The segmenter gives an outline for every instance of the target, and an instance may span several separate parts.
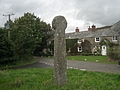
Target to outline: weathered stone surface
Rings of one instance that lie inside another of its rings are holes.
[[[67,78],[66,71],[67,67],[66,54],[66,43],[65,34],[65,30],[67,26],[67,24],[66,19],[62,16],[57,16],[53,19],[52,24],[52,28],[53,28],[55,33],[54,34],[54,79],[56,84],[60,86],[67,83]]]

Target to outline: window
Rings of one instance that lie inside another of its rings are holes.
[[[82,52],[82,46],[79,46],[78,48],[78,52]]]
[[[117,36],[113,36],[112,39],[112,41],[117,41],[117,39],[118,41]]]
[[[100,37],[96,37],[95,40],[95,42],[100,42]]]
[[[71,38],[69,35],[69,40]]]
[[[78,44],[81,43],[81,40],[78,40]]]

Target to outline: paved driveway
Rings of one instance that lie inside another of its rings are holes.
[[[120,75],[120,65],[116,64],[107,64],[92,62],[78,61],[72,60],[67,60],[67,68],[72,68],[81,70],[94,71],[104,72],[115,73],[119,73]],[[54,66],[53,61],[54,63],[54,60],[50,58],[43,58],[37,57],[37,58],[39,61],[40,62],[44,64],[51,65],[49,66]]]
[[[32,68],[53,68],[53,66],[42,63],[38,61],[38,62],[32,64],[26,65],[21,66],[13,68],[11,69],[19,69]]]
[[[104,72],[115,73],[119,73],[120,75],[120,65],[116,64],[106,64],[91,62],[79,61],[67,60],[67,68],[70,68],[82,70],[93,71]],[[23,69],[24,68],[53,68],[54,64],[53,65],[54,61],[54,60],[50,58],[46,58],[36,57],[38,61],[39,62],[37,62],[33,64],[22,66],[17,68]]]

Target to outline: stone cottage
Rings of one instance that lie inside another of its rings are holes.
[[[94,25],[88,27],[88,30],[84,31],[79,31],[81,30],[77,27],[76,26],[75,32],[71,33],[66,33],[66,39],[77,39],[76,43],[74,45],[77,50],[78,53],[91,52],[93,53],[97,51],[98,50],[100,50],[100,53],[98,54],[107,55],[107,49],[108,49],[107,45],[102,45],[100,48],[100,43],[102,40],[107,43],[108,42],[112,42],[118,44],[119,44],[118,50],[119,48],[120,50],[120,21],[119,21],[113,25],[109,26],[99,27],[101,28],[96,28],[96,26]],[[49,45],[52,43],[50,42],[54,40],[54,36],[52,36],[47,40],[47,44]],[[52,52],[53,55],[53,51],[49,48],[48,47],[48,51]],[[68,49],[68,52],[71,52],[72,47],[71,46],[69,51]]]
[[[120,45],[120,21],[114,24],[115,25],[107,26],[98,28],[97,29],[95,25],[92,25],[90,28],[90,25],[87,31],[80,31],[78,27],[76,27],[75,32],[71,33],[66,33],[66,39],[75,39],[79,40],[77,42],[77,47],[76,47],[78,52],[83,53],[81,52],[87,51],[91,51],[92,53],[96,51],[98,49],[102,52],[99,52],[103,55],[107,55],[107,47],[106,45],[102,45],[100,48],[100,44],[99,44],[101,40],[104,40],[106,42],[112,42]],[[118,48],[119,50],[120,48],[120,47]]]

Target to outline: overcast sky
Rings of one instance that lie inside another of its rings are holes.
[[[0,0],[0,26],[3,27],[7,19],[8,21],[8,17],[3,16],[4,13],[6,15],[14,13],[12,14],[16,14],[11,16],[11,18],[14,22],[14,19],[19,17],[23,16],[23,13],[29,12],[34,14],[39,17],[44,21],[51,24],[52,21],[54,17],[58,15],[62,15],[65,16],[66,20],[67,20],[68,24],[66,31],[67,32],[74,32],[76,27],[80,27],[78,28],[82,31],[87,30],[88,26],[95,24],[97,28],[98,27],[104,26],[111,25],[119,21],[120,19],[120,0],[24,0],[26,1],[20,0]]]

